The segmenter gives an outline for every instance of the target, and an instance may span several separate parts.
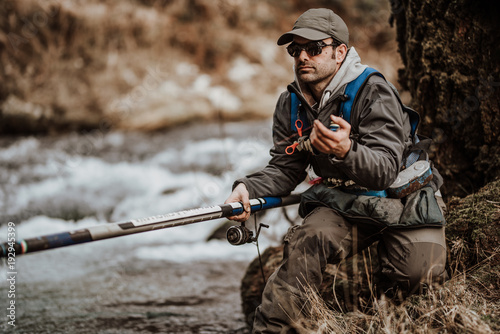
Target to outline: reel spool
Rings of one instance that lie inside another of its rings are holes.
[[[262,227],[269,228],[269,226],[261,223],[258,228],[255,237],[253,236],[253,232],[246,227],[244,221],[241,225],[237,226],[232,226],[228,229],[226,233],[226,237],[229,243],[233,245],[242,245],[247,243],[256,242],[259,236]]]

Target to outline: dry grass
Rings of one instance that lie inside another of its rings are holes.
[[[306,305],[310,306],[306,318],[296,325],[300,333],[435,333],[493,333],[500,332],[500,294],[494,287],[478,279],[484,277],[484,271],[489,271],[490,275],[500,278],[500,272],[494,268],[490,268],[490,263],[500,256],[500,250],[498,249],[491,256],[464,272],[458,272],[455,268],[449,268],[454,274],[444,285],[431,287],[424,294],[411,296],[401,302],[395,302],[382,296],[377,298],[373,292],[367,300],[358,300],[361,311],[356,309],[352,312],[340,312],[327,305],[322,297],[312,288],[307,288],[307,300]],[[455,259],[454,263],[461,262],[466,251],[463,244],[457,244],[451,251]],[[366,266],[359,271],[358,276],[364,276],[371,287],[373,270]],[[340,305],[340,301],[335,299],[334,304]],[[371,263],[366,258],[364,263]]]
[[[333,310],[327,306],[322,298],[312,289],[308,289],[308,303],[311,307],[306,321],[297,324],[300,333],[458,333],[493,333],[500,330],[500,325],[497,320],[500,316],[500,304],[498,300],[492,301],[485,298],[480,290],[474,285],[470,283],[470,277],[464,274],[456,276],[441,287],[432,288],[424,295],[413,296],[398,304],[384,298],[372,298],[371,302],[373,306],[370,312],[356,312],[343,313]]]

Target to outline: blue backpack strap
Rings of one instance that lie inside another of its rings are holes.
[[[297,132],[296,124],[295,124],[298,119],[302,120],[303,125],[303,129],[305,129],[309,128],[309,122],[306,115],[301,113],[300,112],[300,106],[301,104],[299,99],[296,94],[292,92],[291,95],[291,127],[292,131]]]
[[[347,99],[341,105],[340,110],[340,114],[343,119],[350,123],[351,114],[351,110],[357,93],[368,77],[375,73],[375,74],[379,75],[383,77],[378,71],[368,66],[356,79],[347,84],[344,94],[347,95]]]

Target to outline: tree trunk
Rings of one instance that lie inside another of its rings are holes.
[[[500,40],[500,2],[493,0],[478,1],[468,0],[390,0],[397,28],[397,38],[399,49],[405,68],[399,71],[400,84],[412,94],[412,106],[420,113],[422,120],[419,129],[419,133],[432,138],[434,142],[430,157],[438,167],[445,179],[443,190],[444,195],[464,196],[475,191],[480,187],[500,176]]]

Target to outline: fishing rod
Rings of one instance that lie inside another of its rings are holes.
[[[17,255],[90,242],[122,236],[201,222],[221,218],[233,216],[241,214],[244,210],[241,202],[231,203],[187,210],[144,218],[136,219],[124,222],[104,224],[76,230],[9,242],[0,244],[0,258],[12,257],[13,252]],[[300,194],[293,194],[285,197],[263,197],[250,200],[251,213],[278,207],[300,203]],[[239,245],[250,242],[255,241],[260,231],[260,227],[255,238],[243,223],[239,226],[232,226],[227,232],[227,240],[234,245]],[[261,223],[262,227],[269,227]]]

